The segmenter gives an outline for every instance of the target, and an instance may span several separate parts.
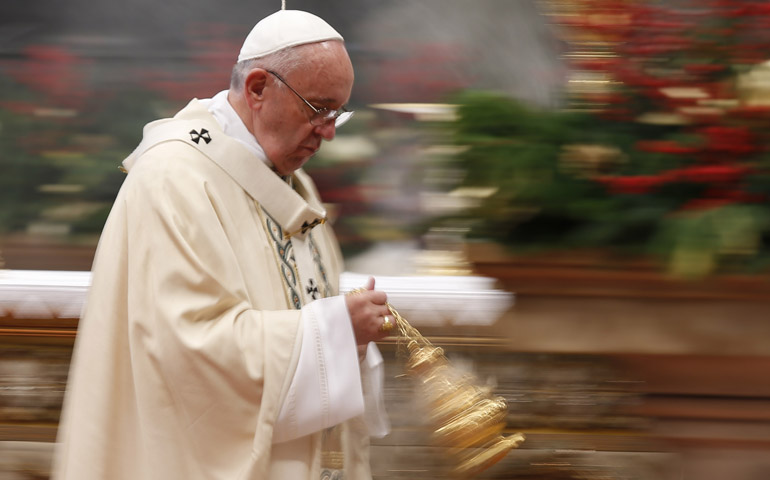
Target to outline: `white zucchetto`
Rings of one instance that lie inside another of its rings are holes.
[[[328,40],[337,40],[344,41],[343,37],[325,21],[319,17],[307,12],[296,10],[280,10],[262,19],[257,23],[246,38],[239,54],[238,61],[262,57],[276,52],[285,48],[304,44],[321,42]]]

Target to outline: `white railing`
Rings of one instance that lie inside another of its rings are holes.
[[[387,292],[389,302],[415,326],[482,326],[494,324],[500,316],[512,306],[514,299],[512,294],[495,288],[493,279],[477,276],[375,276],[377,289]],[[91,274],[87,271],[58,271],[0,270],[0,316],[12,317],[17,319],[32,318],[78,318],[84,303],[91,280]],[[344,293],[364,285],[369,275],[346,272],[341,276],[340,289]]]

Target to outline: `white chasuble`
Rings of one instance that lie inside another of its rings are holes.
[[[173,119],[154,122],[145,127],[143,142],[124,163],[129,172],[106,223],[95,258],[88,300],[81,318],[62,415],[52,477],[65,480],[272,479],[318,479],[322,428],[343,421],[346,478],[368,479],[368,431],[362,416],[368,383],[365,365],[353,375],[337,369],[359,369],[354,338],[342,297],[337,296],[341,259],[330,227],[320,222],[325,215],[309,178],[301,171],[295,172],[296,192],[240,143],[225,135],[203,105],[194,100]],[[273,226],[283,234],[273,238]]]

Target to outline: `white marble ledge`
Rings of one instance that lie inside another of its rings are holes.
[[[79,318],[87,292],[90,285],[91,275],[89,271],[50,271],[28,270],[0,270],[0,316],[12,316],[16,318],[33,318],[37,319],[52,318]]]
[[[513,305],[514,296],[510,293],[495,288],[493,279],[476,276],[375,276],[377,289],[387,292],[389,302],[414,326],[484,326],[494,324],[499,317]],[[90,271],[56,271],[0,270],[0,316],[12,316],[16,318],[78,318],[82,309],[91,280]],[[340,290],[344,293],[364,285],[369,275],[346,272],[340,278]]]

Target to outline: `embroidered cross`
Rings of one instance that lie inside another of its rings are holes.
[[[319,298],[320,294],[319,290],[317,285],[315,284],[314,279],[311,278],[308,283],[310,284],[306,288],[307,293],[311,296],[311,298],[315,300],[315,299]]]
[[[293,232],[284,234],[284,239],[290,238],[298,233],[305,234],[309,230],[318,225],[326,223],[327,219],[325,218],[317,218],[310,223],[306,221],[301,226],[300,230]]]
[[[202,128],[200,133],[194,129],[189,132],[191,136],[191,140],[197,144],[202,138],[205,142],[207,144],[212,141],[211,137],[207,129]]]

